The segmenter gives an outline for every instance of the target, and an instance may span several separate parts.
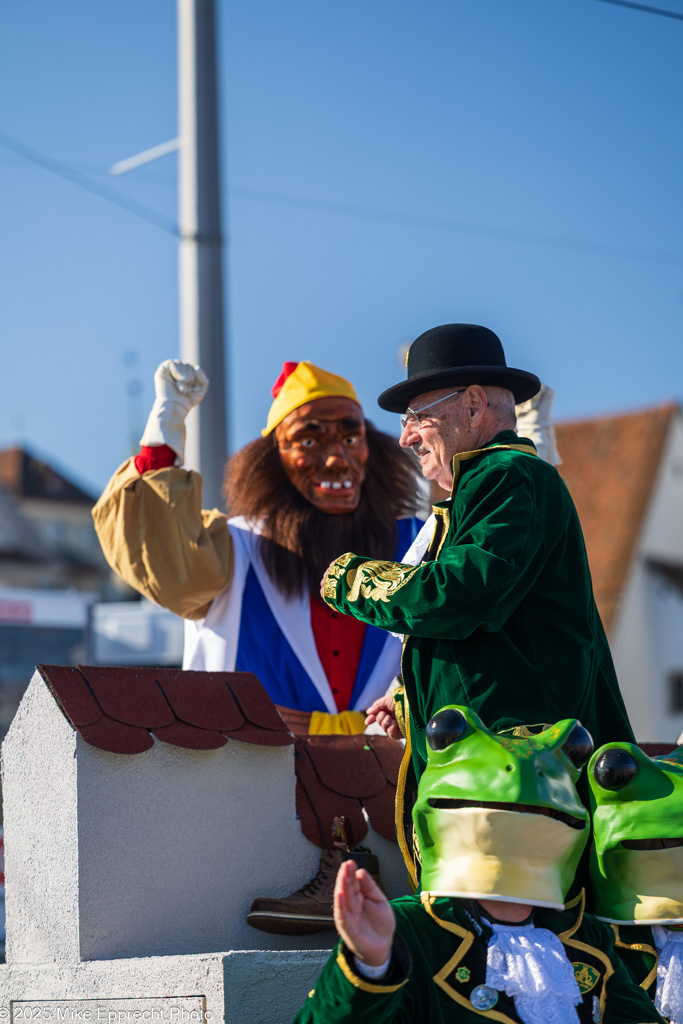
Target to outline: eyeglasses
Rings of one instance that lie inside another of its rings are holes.
[[[419,424],[421,419],[425,411],[442,402],[454,396],[467,390],[467,388],[461,388],[425,406],[418,410],[414,410],[408,407],[404,416],[402,416],[400,421],[404,430],[409,425],[413,426],[415,423]]]

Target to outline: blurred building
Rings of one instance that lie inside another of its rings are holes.
[[[676,403],[629,413],[556,425],[557,444],[563,463],[558,467],[577,506],[585,537],[597,604],[609,638],[617,672],[634,730],[640,741],[674,741],[683,729],[683,416]]]
[[[0,450],[0,586],[42,588],[72,588],[97,592],[103,596],[112,592],[111,573],[102,554],[93,526],[90,511],[96,499],[47,463],[40,460],[21,447]]]
[[[182,621],[140,598],[107,567],[90,517],[95,498],[50,465],[19,446],[0,451],[0,739],[4,736],[37,664],[75,664],[179,665],[182,658]]]

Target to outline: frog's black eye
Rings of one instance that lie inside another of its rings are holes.
[[[461,738],[467,729],[467,722],[461,712],[455,709],[444,709],[431,718],[426,729],[427,742],[432,749],[436,751],[443,750]]]
[[[577,769],[584,766],[590,758],[593,752],[594,747],[592,738],[589,732],[578,722],[570,733],[562,748]]]
[[[603,790],[617,791],[623,789],[635,776],[637,772],[637,763],[630,753],[620,748],[615,747],[609,749],[598,758],[593,770],[594,779]]]

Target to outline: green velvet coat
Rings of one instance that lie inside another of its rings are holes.
[[[615,949],[624,963],[632,978],[650,997],[653,1002],[656,996],[658,953],[650,927],[643,925],[610,925],[615,935]]]
[[[324,588],[325,601],[335,609],[386,630],[406,634],[402,670],[409,711],[413,764],[418,780],[426,763],[425,728],[432,715],[446,704],[463,704],[474,710],[488,727],[498,731],[521,725],[549,724],[576,716],[591,733],[596,747],[608,741],[633,740],[604,631],[596,608],[582,532],[574,504],[556,469],[536,456],[532,443],[509,431],[497,435],[488,447],[454,456],[454,488],[450,499],[434,506],[437,523],[434,537],[423,562],[417,566],[368,559],[353,553],[344,554],[331,566]]]
[[[485,983],[487,946],[490,935],[468,914],[461,901],[422,895],[391,901],[397,918],[397,941],[388,984],[367,981],[355,972],[353,957],[342,945],[334,951],[294,1024],[450,1024],[481,1024],[485,1019],[512,1024],[520,1024],[513,1000],[500,992],[494,1006],[487,1010],[473,1007],[471,997],[477,1002],[476,988]],[[574,970],[583,999],[577,1010],[581,1024],[600,1021],[604,1024],[663,1024],[649,997],[630,976],[614,949],[614,935],[610,928],[582,912],[580,899],[566,911],[536,910],[535,924],[558,934]]]

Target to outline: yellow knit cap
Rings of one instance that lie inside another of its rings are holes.
[[[316,366],[309,361],[302,361],[297,364],[285,363],[281,374],[273,387],[272,392],[275,397],[268,414],[266,429],[262,430],[263,437],[269,435],[281,421],[292,411],[309,402],[326,397],[347,397],[360,406],[359,400],[352,385],[342,377],[328,372]]]

